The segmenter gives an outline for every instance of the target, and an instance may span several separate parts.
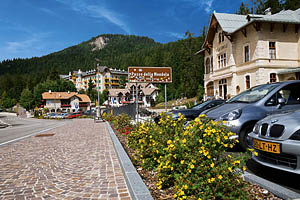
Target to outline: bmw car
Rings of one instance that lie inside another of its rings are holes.
[[[271,115],[258,122],[254,127],[248,138],[249,142],[256,153],[253,154],[253,159],[257,162],[263,165],[281,170],[290,172],[300,174],[300,110],[290,112],[281,114]]]

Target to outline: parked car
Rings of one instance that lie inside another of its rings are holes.
[[[73,118],[76,118],[82,115],[81,112],[75,112],[71,114],[72,119]]]
[[[88,110],[83,112],[82,115],[91,116],[95,116],[96,114],[96,110],[94,109],[92,110]]]
[[[227,125],[232,132],[236,133],[235,138],[239,138],[239,143],[243,149],[246,149],[248,145],[247,142],[247,138],[248,134],[252,131],[254,126],[256,122],[264,118],[268,115],[280,113],[285,112],[291,110],[300,109],[300,81],[288,81],[286,82],[278,82],[269,84],[265,84],[254,87],[241,93],[229,100],[224,104],[210,110],[202,112],[208,117],[213,120],[220,120],[225,121],[225,125]]]
[[[300,110],[299,110],[288,113],[272,115],[265,118],[259,121],[255,126],[253,130],[249,135],[249,139],[252,147],[258,152],[258,155],[253,157],[254,160],[259,163],[266,166],[279,169],[281,170],[295,173],[300,174],[300,162],[298,161],[300,158]]]
[[[193,120],[200,115],[200,113],[208,109],[210,109],[216,106],[223,104],[225,101],[226,100],[209,100],[195,106],[191,109],[186,109],[172,110],[166,114],[171,114],[174,120],[179,118],[179,113],[180,113],[186,117],[187,121],[189,121]],[[161,116],[159,115],[153,119],[157,124],[160,120]]]
[[[56,113],[47,113],[44,117],[44,118],[49,119],[54,119],[56,117]]]
[[[3,110],[4,109],[0,108],[0,112],[3,112]]]

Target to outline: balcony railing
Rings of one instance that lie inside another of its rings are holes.
[[[71,107],[71,105],[69,104],[61,104],[61,107]]]

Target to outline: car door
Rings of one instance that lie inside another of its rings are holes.
[[[300,83],[292,83],[282,88],[278,91],[267,101],[266,101],[265,105],[267,112],[268,115],[273,114],[281,113],[286,112],[290,112],[288,111],[300,109]],[[280,106],[278,103],[278,99],[280,98],[282,98],[286,101],[285,102],[284,104]]]

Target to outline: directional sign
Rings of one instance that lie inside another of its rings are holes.
[[[144,83],[142,82],[151,83],[171,83],[172,81],[172,68],[170,67],[128,67],[128,78],[129,82],[134,83]]]

